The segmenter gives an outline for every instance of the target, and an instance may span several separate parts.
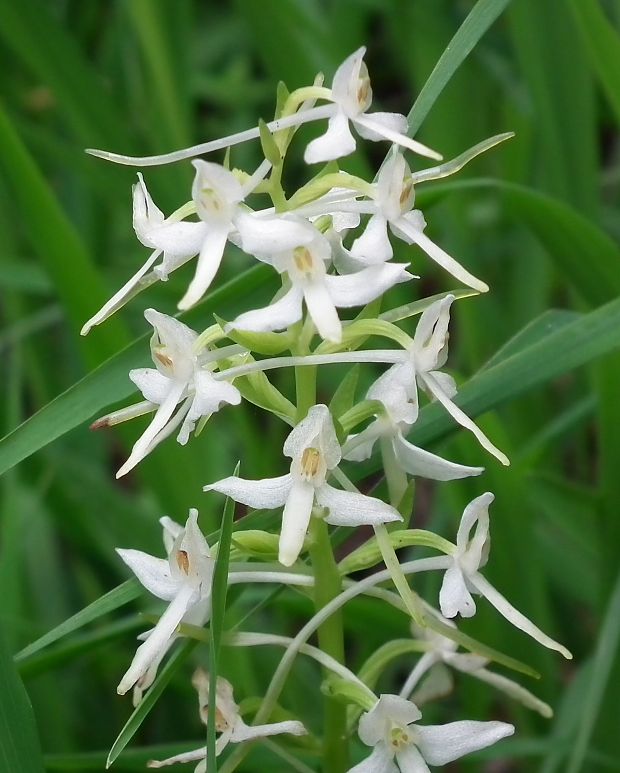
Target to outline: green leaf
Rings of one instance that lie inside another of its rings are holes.
[[[209,695],[208,716],[214,718],[216,714],[217,682],[219,667],[219,653],[224,625],[228,584],[228,572],[235,505],[234,499],[226,498],[222,518],[216,563],[214,568],[212,592],[211,637],[209,648]],[[216,740],[216,721],[210,721],[207,725],[207,773],[217,773]],[[237,476],[241,464],[237,463],[233,475]]]
[[[408,116],[409,132],[411,136],[415,135],[441,93],[456,71],[467,57],[488,29],[509,4],[510,0],[479,0],[476,4],[454,36],[446,48],[419,94]]]
[[[110,612],[119,608],[132,601],[141,595],[142,587],[136,579],[130,579],[110,591],[26,647],[16,654],[14,658],[17,665],[25,663],[36,653],[57,641]]]
[[[43,763],[34,714],[28,695],[16,671],[2,631],[0,629],[0,682],[2,686],[2,695],[0,702],[0,770],[24,773],[44,773]]]
[[[108,294],[90,257],[77,232],[61,208],[55,195],[44,178],[0,105],[0,152],[4,173],[21,211],[27,214],[26,232],[53,282],[74,329],[78,331],[91,314],[93,309],[107,301]],[[90,366],[98,364],[104,356],[110,356],[128,341],[128,335],[119,320],[114,320],[95,337],[79,340]]]
[[[605,692],[609,684],[609,677],[612,670],[620,642],[620,575],[619,573],[613,593],[610,599],[605,617],[599,636],[591,668],[590,677],[581,707],[581,719],[577,731],[567,773],[578,773],[583,770],[589,742],[597,720]]]
[[[359,379],[360,367],[359,363],[352,366],[338,385],[329,404],[330,413],[338,419],[346,412],[350,410],[354,404],[356,388]]]
[[[588,56],[616,116],[616,120],[620,123],[620,35],[607,18],[599,0],[570,0],[570,4],[582,35]]]
[[[159,672],[155,680],[139,704],[135,709],[120,732],[109,752],[106,763],[106,769],[112,765],[133,737],[163,692],[170,680],[184,663],[196,645],[197,641],[187,640],[177,647]]]
[[[21,461],[78,426],[102,413],[106,407],[129,396],[136,390],[128,377],[129,370],[145,363],[148,356],[148,335],[144,335],[128,347],[112,357],[83,379],[60,395],[0,441],[0,475]],[[271,275],[269,267],[262,265],[252,268],[210,293],[206,300],[187,315],[182,315],[182,319],[190,324],[193,317],[237,298],[244,293],[250,292],[268,280]]]
[[[259,127],[261,145],[265,158],[276,168],[282,161],[280,150],[266,124],[263,119],[259,119],[258,125]]]

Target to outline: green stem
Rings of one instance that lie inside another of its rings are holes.
[[[310,555],[315,579],[315,605],[317,612],[342,592],[341,580],[334,557],[327,527],[324,521],[318,518],[312,518],[311,525]],[[344,773],[348,768],[348,751],[346,721],[346,706],[328,696],[324,697],[324,707],[323,769],[325,773]],[[344,663],[344,642],[342,617],[340,611],[327,619],[318,629],[318,637],[320,649],[340,663]]]

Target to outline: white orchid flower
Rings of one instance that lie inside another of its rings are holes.
[[[327,131],[308,145],[304,157],[305,161],[310,164],[329,161],[348,155],[356,149],[356,143],[349,124],[353,125],[361,137],[372,141],[385,140],[407,148],[421,155],[437,159],[442,159],[439,154],[405,135],[408,128],[406,116],[400,114],[382,112],[368,113],[372,100],[372,91],[367,68],[363,60],[366,48],[362,47],[347,58],[338,68],[332,81],[331,94],[335,109],[329,118]]]
[[[289,734],[298,736],[307,734],[307,730],[301,722],[292,720],[262,725],[249,726],[243,721],[233,695],[233,688],[230,682],[222,677],[218,676],[216,690],[216,707],[215,720],[216,732],[220,734],[216,744],[216,756],[219,756],[229,743],[238,743],[249,740],[283,734]],[[153,760],[148,763],[148,768],[160,768],[178,763],[199,762],[194,773],[206,773],[206,746],[197,749],[177,755],[161,761]],[[199,667],[193,675],[192,682],[198,693],[200,717],[205,726],[209,721],[209,674]]]
[[[81,334],[86,335],[94,325],[98,325],[118,310],[140,290],[158,280],[168,280],[168,275],[198,254],[198,260],[195,275],[185,295],[179,304],[179,308],[187,309],[196,304],[209,287],[219,268],[227,240],[237,232],[237,216],[244,213],[240,204],[270,169],[268,162],[260,166],[246,184],[242,184],[232,172],[217,164],[198,160],[192,162],[196,170],[192,191],[193,203],[200,220],[196,222],[181,220],[188,212],[188,206],[183,207],[167,219],[150,196],[142,175],[138,173],[138,182],[133,188],[133,224],[138,240],[153,251],[145,263],[82,328]],[[162,262],[155,265],[160,257]]]
[[[384,408],[384,415],[380,416],[360,433],[350,437],[343,448],[344,458],[354,461],[361,461],[370,457],[375,443],[380,437],[389,438],[396,461],[403,470],[413,476],[443,481],[458,479],[481,474],[484,468],[467,466],[454,463],[414,445],[405,439],[404,434],[416,420],[418,412],[417,405],[410,401],[411,386],[415,381],[415,372],[413,364],[409,362],[395,365],[379,377],[369,389],[365,399],[380,401]]]
[[[379,172],[377,181],[373,188],[373,201],[334,203],[333,208],[341,207],[347,213],[359,212],[371,214],[362,234],[356,239],[348,251],[341,242],[334,251],[334,261],[339,271],[345,272],[358,271],[371,265],[377,265],[393,258],[393,250],[388,233],[389,229],[398,238],[409,244],[416,244],[434,261],[454,277],[468,286],[480,292],[488,292],[489,286],[475,277],[444,250],[432,241],[424,232],[426,221],[421,211],[413,209],[415,196],[413,175],[402,153],[395,153],[388,159]]]
[[[426,681],[418,691],[414,692],[424,676],[433,668],[427,679],[433,681],[433,675],[439,677],[438,669],[443,669],[447,666],[455,670],[473,677],[496,688],[527,707],[540,713],[543,717],[550,718],[553,714],[551,707],[542,701],[515,681],[487,669],[488,659],[472,653],[457,653],[458,643],[427,627],[423,628],[412,622],[412,631],[416,639],[420,640],[429,647],[415,665],[400,691],[400,697],[420,702],[418,695],[422,696],[426,690]],[[456,630],[454,623],[433,610],[433,614],[445,625]],[[444,670],[447,680],[447,687],[451,689],[452,681],[449,672]]]
[[[151,594],[170,603],[154,628],[142,636],[144,640],[137,650],[130,666],[118,685],[117,692],[122,695],[134,686],[138,688],[137,699],[149,687],[155,677],[158,665],[172,644],[177,628],[182,621],[204,625],[210,614],[210,600],[214,561],[211,557],[209,547],[198,525],[196,509],[191,509],[184,528],[167,517],[160,520],[164,530],[164,539],[167,555],[166,559],[157,558],[138,550],[117,549],[118,553],[140,582]]]
[[[224,380],[215,380],[209,368],[213,366],[205,357],[200,362],[195,347],[198,334],[176,319],[148,308],[143,315],[154,329],[150,344],[152,360],[157,368],[142,368],[130,370],[129,377],[142,393],[146,401],[103,417],[93,424],[93,428],[106,426],[155,410],[155,414],[150,424],[133,446],[130,456],[117,472],[116,477],[121,477],[135,467],[151,450],[180,426],[177,438],[179,443],[185,445],[199,418],[215,413],[223,403],[238,405],[242,398],[236,387]]]
[[[503,722],[459,721],[437,726],[427,726],[415,724],[423,716],[415,704],[396,695],[382,694],[373,708],[361,716],[358,728],[359,736],[363,743],[374,748],[370,756],[350,769],[348,773],[395,773],[400,770],[404,773],[430,773],[428,765],[445,765],[469,753],[485,748],[514,733],[514,726]]]
[[[336,489],[326,482],[327,473],[335,468],[341,460],[341,450],[329,410],[326,405],[315,405],[289,435],[284,444],[283,451],[292,461],[289,473],[280,477],[254,481],[232,476],[205,487],[205,490],[215,490],[253,508],[270,509],[284,506],[279,548],[279,561],[286,566],[292,565],[300,553],[308,527],[314,503],[328,510],[326,522],[333,525],[356,526],[364,524],[377,524],[402,519],[395,509],[378,499],[360,494]]]
[[[228,328],[261,332],[285,329],[302,318],[302,306],[304,301],[320,335],[327,340],[340,343],[342,331],[337,309],[365,305],[398,283],[412,279],[404,264],[389,264],[367,267],[357,273],[344,276],[328,275],[327,270],[331,257],[330,241],[307,221],[293,216],[276,218],[260,218],[247,215],[243,219],[242,246],[245,251],[274,266],[279,273],[287,275],[291,285],[282,297],[267,307],[242,314],[229,324]]]
[[[457,391],[454,379],[449,375],[438,370],[445,364],[448,354],[448,329],[451,305],[455,298],[452,294],[428,306],[420,317],[412,343],[408,348],[403,350],[400,359],[386,372],[385,377],[388,384],[393,384],[397,390],[390,401],[390,405],[397,403],[399,407],[391,409],[397,411],[397,419],[412,425],[417,419],[419,407],[418,394],[418,386],[441,404],[457,423],[472,432],[480,444],[504,465],[509,465],[509,460],[486,436],[477,426],[452,400]],[[398,452],[404,464],[422,463],[422,457],[412,455],[410,448],[398,443]],[[403,415],[398,416],[398,410],[404,411]],[[362,352],[358,361],[364,361]]]
[[[448,618],[454,618],[458,613],[463,617],[472,617],[476,611],[476,605],[471,593],[476,593],[483,596],[511,623],[544,646],[559,652],[568,659],[572,658],[571,652],[544,633],[505,599],[483,576],[479,571],[487,562],[490,544],[488,508],[494,499],[493,493],[487,492],[469,502],[463,513],[457,534],[456,551],[448,557],[449,563],[442,582],[439,600],[442,614]]]

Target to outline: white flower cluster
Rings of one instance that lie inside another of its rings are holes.
[[[338,310],[367,305],[398,284],[412,280],[408,263],[394,263],[391,237],[419,248],[474,294],[489,289],[425,234],[426,219],[414,207],[415,185],[456,172],[471,159],[510,136],[506,133],[481,143],[450,162],[413,173],[403,153],[408,150],[439,160],[439,155],[407,136],[407,119],[401,114],[369,112],[372,91],[361,48],[340,65],[329,89],[317,83],[287,95],[275,120],[249,131],[164,156],[134,159],[99,151],[90,152],[116,162],[146,166],[189,158],[260,136],[265,159],[252,174],[196,159],[191,199],[167,218],[153,202],[141,173],[133,192],[133,223],[137,238],[152,251],[144,265],[83,327],[83,335],[123,306],[133,296],[197,256],[195,274],[178,305],[184,311],[198,303],[213,283],[229,242],[253,258],[274,267],[282,284],[269,306],[246,311],[230,322],[212,325],[199,334],[175,318],[149,308],[144,315],[154,330],[150,346],[154,367],[132,370],[129,376],[145,399],[96,421],[94,427],[108,426],[149,413],[155,414],[116,476],[125,475],[174,432],[181,445],[224,405],[240,405],[247,377],[260,376],[261,399],[253,401],[293,425],[282,449],[291,466],[278,477],[254,480],[232,476],[204,486],[254,509],[282,509],[282,523],[275,553],[287,572],[270,560],[230,564],[228,582],[270,582],[313,586],[320,581],[303,562],[313,519],[333,526],[373,526],[378,546],[390,537],[383,524],[402,521],[399,496],[389,503],[355,490],[340,465],[368,459],[378,443],[386,476],[407,482],[409,476],[445,481],[480,475],[484,469],[451,462],[409,442],[405,437],[418,418],[420,389],[474,436],[502,465],[510,462],[455,403],[457,384],[443,369],[448,358],[448,329],[454,293],[408,306],[396,321],[421,313],[413,338],[386,316],[363,314],[353,320],[341,319]],[[471,617],[477,609],[472,594],[482,595],[509,621],[547,647],[571,655],[515,609],[478,571],[488,560],[490,493],[483,493],[465,508],[454,546],[438,537],[433,544],[443,555],[401,566],[397,572],[436,570],[444,572],[437,610],[419,599],[427,613],[421,635],[425,650],[399,695],[375,695],[358,677],[324,652],[305,644],[305,652],[362,691],[359,737],[373,752],[350,771],[428,771],[427,765],[442,765],[511,734],[515,728],[505,723],[463,721],[435,727],[416,724],[422,713],[409,698],[424,675],[447,665],[485,681],[544,714],[549,708],[513,681],[486,670],[487,658],[456,652],[457,628],[445,618]],[[209,621],[214,558],[198,525],[198,512],[192,509],[184,527],[162,518],[166,560],[134,550],[117,551],[148,592],[170,603],[156,625],[146,634],[117,690],[122,694],[133,688],[136,703],[156,678],[158,666],[178,636]],[[292,406],[265,377],[269,369],[295,366],[299,380],[315,378],[312,366],[346,363],[383,363],[389,366],[368,389],[365,399],[344,414],[334,415],[324,403]],[[299,735],[307,732],[298,720],[249,726],[242,720],[228,681],[218,676],[216,729],[220,734],[217,755],[230,743],[281,733]],[[287,199],[281,184],[281,169],[297,126],[327,118],[327,130],[304,149],[306,163],[333,162]],[[393,143],[387,158],[373,183],[340,171],[333,161],[356,150],[353,128],[363,139]],[[206,770],[206,749],[202,748],[149,765],[159,767],[180,762],[198,762],[197,772]],[[209,678],[200,670],[193,679],[199,695],[201,717],[206,724]],[[385,336],[398,346],[386,349],[363,349],[370,336]],[[262,358],[279,330],[280,356]],[[260,195],[271,196],[270,207],[251,207]],[[397,588],[398,578],[383,547],[381,553]],[[238,642],[260,643],[260,634],[245,634]],[[272,546],[270,534],[246,532],[261,540]],[[366,585],[350,580],[344,595]],[[282,644],[282,636],[265,643]]]

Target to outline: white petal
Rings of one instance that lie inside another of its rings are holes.
[[[230,231],[232,220],[237,211],[237,205],[243,198],[245,193],[242,185],[231,171],[218,164],[199,159],[191,162],[196,171],[192,187],[192,197],[196,205],[196,209],[200,218],[211,226],[217,228],[227,225]]]
[[[296,560],[302,548],[307,531],[311,515],[315,490],[311,483],[301,480],[294,479],[284,507],[279,545],[279,561],[285,566],[291,566]]]
[[[365,259],[354,257],[348,249],[343,246],[341,238],[333,231],[328,233],[332,254],[332,260],[335,267],[339,274],[347,274],[359,272],[370,265]]]
[[[418,745],[426,761],[432,765],[445,765],[469,753],[485,748],[514,733],[514,727],[508,723],[494,721],[488,722],[469,721],[454,722],[438,726],[416,726],[420,738]]]
[[[236,217],[235,222],[241,238],[241,246],[244,252],[254,255],[262,255],[269,256],[309,244],[317,235],[316,229],[306,220],[292,216],[283,216],[261,217],[253,213],[243,212]]]
[[[464,618],[471,617],[476,613],[476,606],[472,596],[466,585],[465,578],[461,569],[456,562],[445,572],[440,592],[439,601],[442,614],[448,618],[452,618],[459,614]]]
[[[481,474],[485,468],[479,467],[472,467],[454,463],[411,444],[399,434],[393,438],[393,445],[396,458],[402,469],[411,475],[441,481],[447,481]]]
[[[195,274],[185,294],[178,305],[179,309],[186,310],[190,308],[200,300],[211,284],[219,268],[231,227],[227,226],[210,230],[203,244],[199,255]]]
[[[334,212],[332,215],[332,228],[335,232],[340,233],[347,230],[355,228],[360,224],[360,218],[359,214],[351,212]]]
[[[454,299],[454,295],[448,294],[443,298],[430,305],[422,314],[416,327],[413,346],[417,368],[421,371],[430,371],[443,365],[447,356],[448,334],[448,328],[450,320],[450,309]]]
[[[393,756],[383,743],[377,743],[369,756],[353,767],[348,770],[348,773],[398,773],[398,768],[393,761]]]
[[[318,444],[326,462],[327,469],[333,469],[341,461],[341,449],[336,434],[332,418],[328,408],[323,403],[311,407],[304,419],[295,426],[285,441],[283,448],[284,455],[294,460],[300,460],[304,450]]]
[[[467,567],[473,571],[477,570],[483,563],[483,551],[489,539],[489,518],[488,509],[495,497],[491,492],[486,492],[470,502],[464,510],[458,529],[456,542],[458,550],[463,554],[467,553]],[[470,534],[475,525],[474,537],[470,540]]]
[[[392,258],[393,254],[393,250],[388,236],[387,221],[382,214],[378,213],[371,216],[363,233],[353,243],[351,250],[351,255],[356,258],[363,260],[365,264],[375,264],[382,263]]]
[[[420,155],[438,160],[442,159],[441,155],[419,142],[408,137],[404,134],[393,130],[393,119],[385,117],[394,114],[378,113],[360,115],[353,120],[356,128],[360,134],[365,130],[366,136],[373,139],[384,139],[413,151]]]
[[[408,130],[408,125],[407,118],[403,115],[398,113],[377,111],[372,113],[364,113],[365,122],[357,121],[356,128],[360,136],[365,139],[372,141],[379,141],[385,139],[382,129],[400,134],[405,134]]]
[[[325,520],[329,523],[335,525],[355,526],[362,525],[373,525],[402,520],[400,514],[391,506],[378,499],[358,493],[338,490],[327,484],[317,488],[316,495],[318,503],[324,507],[329,508],[329,513]]]
[[[188,412],[185,418],[178,437],[179,443],[185,444],[194,428],[197,421],[201,417],[210,415],[218,411],[223,403],[238,405],[241,401],[241,394],[235,386],[224,380],[217,381],[207,370],[198,370],[194,377],[195,394]]]
[[[567,659],[572,659],[572,654],[563,646],[545,634],[533,623],[514,607],[477,571],[469,577],[471,583],[481,595],[485,597],[500,613],[504,617],[515,626],[544,646],[560,653]]]
[[[335,305],[342,308],[364,305],[378,297],[397,284],[408,281],[414,278],[407,271],[407,265],[387,263],[369,267],[354,274],[349,274],[345,276],[326,276],[325,281],[332,299]]]
[[[459,424],[472,432],[482,447],[494,456],[507,467],[510,463],[506,455],[497,448],[476,425],[453,401],[449,399],[441,389],[439,385],[429,373],[421,377],[424,384],[432,394],[444,407],[455,420]]]
[[[367,745],[375,745],[383,740],[386,726],[393,722],[405,726],[417,721],[422,716],[417,706],[412,702],[399,696],[390,694],[382,694],[372,709],[361,716],[358,729],[360,739]]]
[[[141,392],[147,401],[160,405],[165,401],[174,383],[172,380],[161,373],[157,370],[150,368],[140,368],[129,371],[129,378]]]
[[[419,407],[414,364],[408,359],[403,362],[394,365],[386,371],[372,384],[367,393],[367,399],[380,401],[385,407],[393,423],[398,424],[402,422],[411,426],[417,419]]]
[[[197,749],[179,754],[162,760],[152,760],[147,763],[148,768],[156,769],[176,764],[195,762],[206,759],[206,747],[203,746]]]
[[[340,343],[342,335],[342,328],[340,320],[326,282],[327,277],[321,277],[320,279],[307,281],[302,287],[304,297],[308,311],[319,333],[323,339],[335,343]],[[334,277],[335,280],[342,277]]]
[[[124,305],[133,294],[135,290],[144,276],[154,264],[161,254],[161,250],[155,250],[143,265],[104,305],[98,312],[85,323],[80,332],[81,335],[86,335],[92,327],[96,326],[107,319]]]
[[[407,212],[406,216],[410,215],[409,211],[413,205],[415,195],[411,180],[411,171],[401,152],[391,153],[378,173],[374,197],[380,210],[387,220],[392,224]]]
[[[349,127],[349,121],[344,111],[338,110],[328,121],[328,127],[324,134],[310,142],[306,148],[304,155],[305,163],[312,164],[334,160],[350,154],[356,149],[356,142]]]
[[[350,435],[342,449],[343,458],[350,461],[363,461],[370,458],[374,446],[377,440],[382,435],[382,424],[376,420],[360,433]]]
[[[140,582],[150,593],[163,600],[170,601],[177,593],[180,585],[171,576],[168,561],[164,559],[154,557],[141,551],[130,549],[117,549],[116,551],[124,562],[132,571]]]
[[[149,447],[154,440],[156,436],[166,425],[170,419],[186,387],[182,382],[181,384],[174,384],[164,402],[160,405],[153,418],[150,424],[142,435],[136,442],[133,447],[130,456],[117,472],[115,477],[120,478],[136,466],[149,452]]]
[[[117,688],[118,694],[123,695],[132,687],[147,670],[153,661],[159,657],[162,648],[167,648],[168,642],[182,619],[187,609],[197,596],[194,588],[187,584],[182,586],[175,598],[171,602],[146,641],[138,647],[130,667],[121,680]]]
[[[203,595],[210,594],[214,565],[214,561],[211,557],[210,548],[198,525],[198,510],[191,507],[182,538],[179,543],[178,550],[183,551],[187,554],[189,568],[189,576],[203,585]],[[178,564],[175,556],[171,558],[171,564],[174,559],[174,566],[178,568]]]
[[[165,223],[151,232],[150,236],[153,246],[165,252],[166,256],[177,259],[190,257],[199,253],[203,243],[209,232],[207,225],[202,222],[183,222]]]
[[[431,375],[439,385],[441,389],[448,398],[452,398],[458,393],[456,382],[454,378],[450,374],[435,370],[430,371]]]
[[[144,312],[145,319],[154,327],[154,336],[151,341],[151,348],[153,360],[159,371],[169,376],[172,372],[176,378],[189,379],[193,372],[194,358],[194,345],[197,338],[197,333],[179,320],[169,315],[164,314],[148,307]],[[162,358],[160,347],[164,348],[166,357]]]
[[[396,753],[396,758],[398,763],[398,767],[401,773],[431,773],[422,755],[414,745],[411,745]]]
[[[487,292],[489,289],[488,285],[477,278],[467,270],[446,252],[421,231],[415,231],[407,221],[401,219],[394,224],[407,235],[411,241],[417,244],[433,260],[445,270],[460,281],[479,292]]]
[[[241,314],[226,327],[232,329],[246,330],[256,332],[265,332],[285,329],[302,318],[302,301],[303,295],[301,290],[298,286],[294,286],[278,300],[266,307]]]
[[[307,734],[307,730],[301,722],[297,721],[285,721],[269,724],[248,726],[240,717],[234,725],[231,737],[231,742],[240,742],[254,738],[267,737],[282,734],[290,734],[298,736]]]
[[[148,191],[145,183],[142,174],[138,172],[138,183],[133,186],[133,225],[136,235],[140,242],[146,246],[151,248],[155,246],[152,242],[150,238],[152,230],[161,225],[164,221],[164,216],[162,212],[154,203]]]
[[[183,526],[182,526],[167,516],[165,516],[159,519],[159,522],[162,527],[162,536],[167,555],[171,553],[175,541],[183,531]]]
[[[238,502],[257,509],[272,509],[282,506],[286,500],[292,485],[291,475],[287,474],[280,477],[257,480],[249,480],[233,476],[221,480],[213,484],[205,486],[203,490],[208,491],[213,490],[222,493]]]
[[[361,47],[343,61],[337,69],[332,80],[332,96],[335,102],[348,107],[355,113],[359,112],[360,108],[357,93],[360,77],[367,74],[363,59],[366,51],[366,47]]]

